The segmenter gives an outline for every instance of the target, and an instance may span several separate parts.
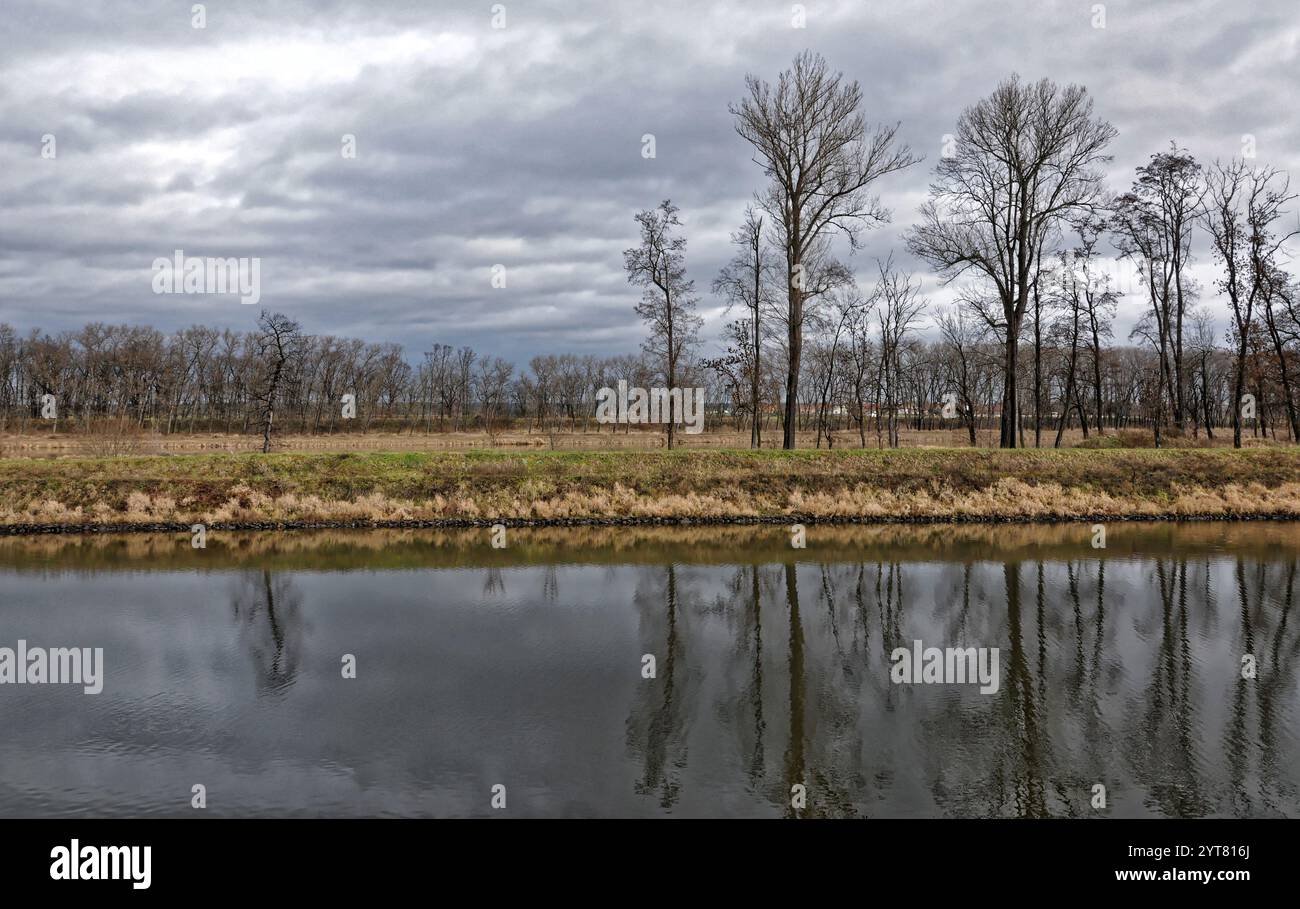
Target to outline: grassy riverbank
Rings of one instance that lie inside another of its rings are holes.
[[[691,518],[705,520],[737,518],[1026,520],[1113,517],[1239,517],[1300,516],[1300,449],[1266,448],[1242,450],[1035,450],[909,449],[890,451],[458,452],[231,455],[0,461],[0,524],[12,527],[205,523],[229,526],[266,522],[349,522]]]

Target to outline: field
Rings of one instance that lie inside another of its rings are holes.
[[[567,451],[652,450],[665,448],[665,435],[661,430],[620,427],[615,431],[575,430],[544,432],[516,428],[489,436],[483,432],[396,432],[378,431],[307,435],[278,435],[273,439],[275,452],[430,451]],[[261,437],[255,434],[222,433],[164,434],[145,432],[87,434],[80,432],[0,433],[0,457],[101,457],[133,455],[261,452]],[[1148,430],[1108,430],[1102,437],[1093,433],[1087,442],[1077,428],[1065,432],[1062,447],[1152,447],[1152,436]],[[970,448],[968,433],[962,429],[901,429],[900,448]],[[718,428],[695,435],[678,433],[677,446],[684,449],[748,449],[750,440],[748,429],[736,430]],[[1231,428],[1220,428],[1212,441],[1203,437],[1165,440],[1170,447],[1231,447]],[[833,449],[860,448],[860,438],[856,431],[836,429]],[[977,433],[978,448],[997,447],[997,429],[980,429]],[[779,428],[764,430],[763,448],[775,450],[782,446]],[[1249,426],[1243,443],[1252,447],[1287,443],[1254,436]],[[813,431],[798,434],[799,448],[817,448],[817,437]],[[1044,426],[1041,446],[1050,449],[1055,439],[1055,431]],[[879,448],[874,432],[867,433],[867,448]],[[1032,428],[1024,436],[1028,447],[1033,447]]]
[[[1250,448],[998,450],[944,448],[753,451],[742,449],[659,451],[489,451],[214,454],[100,458],[12,458],[0,460],[0,523],[8,533],[83,528],[181,528],[193,523],[222,527],[265,525],[514,522],[788,521],[1008,521],[1119,518],[1233,518],[1300,517],[1300,450],[1281,446]]]
[[[616,431],[543,431],[511,430],[490,436],[480,431],[417,433],[376,431],[307,435],[285,434],[274,437],[274,451],[287,452],[523,450],[554,450],[567,451],[664,449],[665,437],[663,431],[620,428]],[[218,452],[261,452],[261,437],[254,434],[219,433],[166,435],[144,432],[125,434],[84,434],[79,432],[31,433],[0,435],[0,457],[80,457]],[[739,431],[713,430],[695,435],[677,434],[677,447],[689,449],[749,448],[749,431]],[[900,440],[902,447],[959,446],[969,444],[965,433],[946,430],[902,431]],[[860,441],[856,433],[835,432],[835,447],[857,447]],[[778,429],[764,434],[764,449],[780,449],[781,434]],[[984,430],[978,435],[981,446],[996,446],[997,432]],[[815,433],[800,433],[799,447],[816,448]],[[1067,436],[1067,444],[1080,440],[1077,430]],[[868,435],[869,447],[876,447],[875,435]]]

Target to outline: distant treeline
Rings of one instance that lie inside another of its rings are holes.
[[[629,431],[595,424],[596,390],[625,380],[632,386],[653,387],[665,381],[647,354],[604,358],[566,354],[533,357],[523,369],[499,357],[441,343],[413,357],[398,344],[305,334],[294,323],[267,314],[256,331],[242,332],[195,326],[169,334],[148,327],[95,324],[53,335],[34,330],[22,337],[0,322],[0,432],[263,432],[269,396],[272,432],[313,433],[392,431],[423,433],[462,431]],[[960,320],[940,313],[940,337],[930,340],[905,334],[894,351],[867,319],[855,321],[838,333],[812,332],[800,387],[810,390],[796,411],[800,431],[818,431],[818,444],[888,445],[897,429],[959,429],[968,434],[999,427],[1002,352],[998,344],[969,339]],[[1036,359],[1032,345],[1022,351],[1020,383],[1031,391],[1038,362],[1043,406],[1026,408],[1018,421],[1029,445],[1036,434],[1051,445],[1058,429],[1151,428],[1157,413],[1158,357],[1152,349],[1101,345],[1099,356],[1062,344],[1059,329],[1049,326]],[[1230,423],[1233,356],[1196,333],[1188,355],[1187,433],[1198,435]],[[706,429],[748,430],[753,420],[748,387],[725,357],[708,364],[694,360],[682,367],[681,386],[704,385],[710,406]],[[1256,349],[1248,359],[1248,385],[1259,404],[1247,430],[1289,439],[1277,358],[1267,349]],[[779,344],[773,344],[764,364],[759,418],[766,430],[781,431],[786,363]],[[1091,390],[1081,410],[1069,392],[1072,369]],[[344,395],[354,395],[355,418],[343,419]],[[46,394],[54,397],[55,419],[42,418]]]

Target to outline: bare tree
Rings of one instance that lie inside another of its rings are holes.
[[[908,234],[908,248],[939,271],[948,282],[971,270],[991,285],[1001,311],[990,314],[990,326],[1001,333],[1005,349],[1001,431],[1001,447],[1016,448],[1018,351],[1022,322],[1035,284],[1042,248],[1061,221],[1094,207],[1102,192],[1102,178],[1097,166],[1111,159],[1102,152],[1117,132],[1108,122],[1092,117],[1092,100],[1082,86],[1059,87],[1048,79],[1026,84],[1013,74],[988,97],[967,108],[958,121],[953,153],[939,161],[930,199],[921,209],[921,223]]]
[[[732,406],[735,425],[738,430],[740,415],[751,414],[751,443],[754,437],[752,426],[757,415],[751,412],[758,398],[752,394],[751,378],[755,364],[754,336],[747,318],[726,323],[722,331],[722,340],[727,346],[722,356],[702,360],[700,365],[709,372],[717,392],[713,399],[720,401],[729,400]]]
[[[1207,439],[1213,440],[1214,432],[1216,396],[1211,389],[1211,381],[1218,381],[1212,376],[1216,351],[1214,324],[1210,312],[1202,308],[1189,311],[1189,318],[1192,328],[1189,345],[1192,359],[1193,377],[1193,393],[1197,403],[1192,408],[1194,426],[1203,419]]]
[[[675,229],[681,226],[676,206],[666,199],[656,209],[644,210],[635,216],[640,229],[640,244],[624,251],[625,267],[629,283],[643,288],[642,300],[636,305],[636,312],[649,325],[650,333],[642,347],[661,363],[668,390],[675,388],[679,368],[684,356],[696,342],[702,321],[695,311],[694,282],[685,277],[685,237],[674,236]],[[667,428],[667,448],[673,448],[675,433],[673,400],[670,394]]]
[[[1060,449],[1072,405],[1077,410],[1084,438],[1088,437],[1088,418],[1079,379],[1079,360],[1082,348],[1091,339],[1090,348],[1094,357],[1095,383],[1094,390],[1096,407],[1100,410],[1099,371],[1095,359],[1099,353],[1100,322],[1108,320],[1116,305],[1116,293],[1111,290],[1109,276],[1098,272],[1095,261],[1098,243],[1108,227],[1103,219],[1086,217],[1073,224],[1080,243],[1073,250],[1059,252],[1059,264],[1054,276],[1053,301],[1064,315],[1057,324],[1063,346],[1067,349],[1065,373],[1062,384],[1062,403],[1054,446]]]
[[[1284,407],[1287,414],[1292,442],[1300,442],[1300,415],[1297,411],[1294,395],[1295,378],[1291,361],[1295,345],[1300,339],[1300,322],[1296,320],[1298,299],[1300,288],[1291,283],[1290,276],[1280,268],[1273,267],[1267,277],[1261,308],[1265,328],[1273,348]]]
[[[1268,167],[1252,168],[1243,161],[1234,160],[1226,163],[1217,161],[1209,168],[1207,189],[1201,215],[1202,221],[1211,236],[1216,257],[1225,270],[1217,285],[1228,300],[1233,320],[1232,337],[1236,344],[1232,404],[1234,447],[1240,448],[1242,443],[1242,410],[1248,352],[1257,303],[1273,291],[1281,248],[1296,232],[1278,234],[1273,225],[1284,213],[1284,206],[1296,197],[1289,189],[1289,180],[1285,174]]]
[[[761,423],[762,407],[761,396],[763,313],[772,305],[772,265],[765,253],[766,242],[763,230],[763,218],[751,207],[746,207],[744,223],[730,238],[737,251],[734,257],[722,270],[713,284],[713,291],[728,300],[728,307],[736,303],[744,305],[749,314],[747,321],[749,330],[742,346],[747,354],[746,368],[750,378],[751,448],[761,448]]]
[[[959,408],[960,419],[967,428],[969,440],[972,447],[977,445],[976,426],[976,406],[975,391],[980,361],[980,346],[987,329],[985,325],[967,317],[967,307],[957,306],[952,311],[941,313],[937,321],[945,351],[947,362]]]
[[[1189,153],[1172,145],[1170,152],[1153,155],[1148,164],[1139,168],[1131,191],[1114,200],[1111,222],[1116,234],[1116,248],[1138,264],[1147,285],[1153,331],[1146,332],[1160,357],[1161,376],[1172,406],[1174,425],[1180,432],[1185,425],[1184,322],[1191,289],[1185,271],[1190,258],[1192,229],[1205,192],[1202,168]],[[1160,394],[1160,415],[1166,393]]]
[[[877,397],[877,427],[878,441],[881,429],[881,404],[888,415],[884,427],[890,447],[899,447],[898,408],[901,399],[899,390],[903,383],[900,357],[907,335],[915,326],[925,305],[925,300],[919,297],[920,284],[909,275],[901,274],[895,269],[892,260],[878,263],[879,281],[874,292],[880,339],[880,382]]]
[[[478,363],[478,372],[475,381],[483,428],[494,446],[499,432],[498,419],[507,404],[509,386],[514,370],[513,364],[498,357],[484,357]]]
[[[787,328],[788,332],[786,396],[783,445],[787,450],[795,448],[805,300],[815,254],[826,255],[826,244],[833,233],[842,233],[856,249],[860,230],[887,221],[889,214],[869,188],[877,179],[918,162],[908,147],[897,142],[898,125],[877,127],[869,132],[861,111],[862,91],[857,81],[846,83],[842,73],[830,73],[824,57],[805,50],[795,58],[792,68],[781,73],[775,86],[752,75],[746,77],[747,97],[728,108],[736,118],[736,131],[754,147],[754,159],[770,182],[758,198],[759,205],[771,218],[786,259]]]
[[[282,384],[288,365],[298,354],[302,339],[300,325],[284,314],[264,311],[258,317],[259,330],[256,339],[256,351],[262,370],[255,400],[259,406],[261,432],[263,439],[262,452],[270,452],[272,434],[277,402],[282,390]]]
[[[825,373],[819,395],[817,414],[817,431],[815,447],[819,448],[824,433],[829,448],[833,448],[834,438],[827,425],[827,419],[841,336],[845,329],[869,309],[874,301],[863,298],[855,286],[835,295],[833,302],[834,315],[830,322],[834,326],[828,351]]]

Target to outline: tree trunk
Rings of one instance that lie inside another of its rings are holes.
[[[783,449],[792,450],[796,447],[796,435],[798,412],[798,390],[802,342],[802,314],[803,302],[801,289],[794,287],[792,282],[789,292],[789,363],[787,379],[787,396],[785,410],[785,423],[783,429]]]
[[[1241,337],[1239,344],[1234,381],[1234,399],[1232,403],[1233,421],[1233,447],[1238,449],[1242,447],[1242,423],[1241,404],[1242,394],[1245,383],[1245,368],[1247,345],[1246,332],[1238,330]]]
[[[1017,381],[1018,353],[1018,331],[1009,325],[1005,347],[1004,380],[1002,409],[1000,425],[1001,432],[1000,447],[1013,449],[1017,447],[1016,435],[1018,419]]]
[[[1041,319],[1041,301],[1038,288],[1037,275],[1033,284],[1034,306],[1034,400],[1033,404],[1034,422],[1034,448],[1041,447],[1042,418],[1041,413],[1042,391],[1041,370],[1042,354]],[[1059,435],[1057,446],[1059,448]]]
[[[754,351],[753,370],[751,382],[752,422],[751,435],[751,448],[761,449],[760,408],[761,345],[760,320],[761,294],[761,266],[759,237],[756,233],[754,246],[755,260],[754,304]],[[761,220],[758,226],[761,232]]]

